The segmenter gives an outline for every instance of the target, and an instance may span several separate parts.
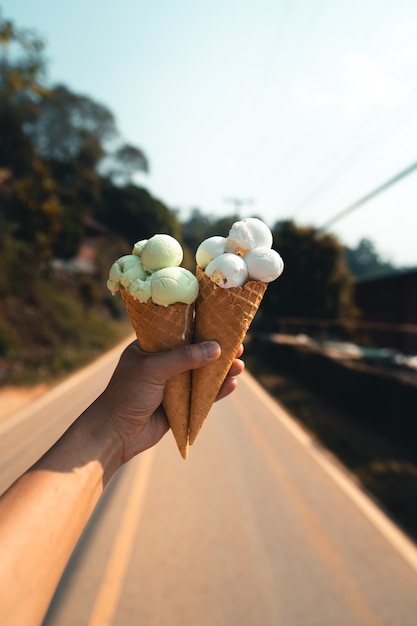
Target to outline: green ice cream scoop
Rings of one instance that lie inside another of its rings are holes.
[[[147,274],[144,269],[141,261],[139,257],[134,255],[126,255],[121,257],[111,266],[107,283],[108,288],[114,295],[121,285],[126,288],[130,287],[131,283],[138,279],[142,280],[146,280]]]
[[[151,272],[152,271],[159,270],[163,268],[180,266],[183,258],[183,251],[181,246],[177,240],[169,235],[163,234],[156,234],[148,240],[142,249],[140,256],[144,269]]]
[[[166,306],[177,303],[191,304],[197,297],[199,290],[199,284],[197,278],[190,272],[184,268],[178,267],[168,267],[154,272],[151,277],[151,289],[152,301],[156,304]]]

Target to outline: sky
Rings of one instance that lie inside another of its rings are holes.
[[[214,218],[238,212],[241,217],[257,215],[271,227],[279,220],[292,219],[298,224],[319,227],[417,161],[417,0],[214,0],[101,0],[74,0],[70,3],[58,3],[54,0],[0,0],[1,14],[17,26],[34,29],[45,40],[49,82],[66,84],[73,92],[87,95],[111,110],[124,141],[143,149],[150,163],[150,174],[138,174],[136,181],[185,219],[195,207]],[[417,265],[417,170],[397,184],[333,224],[330,228],[346,246],[355,247],[363,237],[372,240],[380,257],[399,266]]]

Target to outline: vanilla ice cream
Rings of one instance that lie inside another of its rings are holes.
[[[273,241],[272,233],[266,224],[257,218],[246,218],[242,220],[235,222],[232,226],[226,241],[225,252],[230,252],[243,257],[249,251],[256,248],[261,247],[271,248]]]
[[[205,272],[209,278],[219,286],[223,288],[238,287],[242,286],[247,279],[248,275],[247,267],[245,261],[240,257],[235,254],[229,253],[224,253],[212,260],[206,267]]]
[[[195,257],[197,265],[204,270],[210,262],[216,257],[224,253],[225,252],[226,238],[219,236],[214,236],[205,240],[201,243],[197,249]]]
[[[270,282],[278,278],[281,274],[284,268],[284,264],[282,259],[278,252],[270,248],[264,248],[260,247],[252,250],[247,253],[244,258],[248,271],[248,278],[251,280],[259,280],[265,282]]]

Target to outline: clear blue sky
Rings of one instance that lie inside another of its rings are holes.
[[[125,140],[143,149],[150,161],[151,173],[137,179],[170,207],[179,209],[184,218],[194,206],[211,215],[230,214],[234,208],[225,198],[251,199],[252,203],[241,208],[241,216],[257,214],[271,226],[279,219],[292,218],[298,223],[320,225],[417,160],[417,0],[225,0],[156,0],[80,1],[59,4],[54,0],[0,0],[3,14],[19,26],[33,28],[45,38],[50,82],[65,82],[73,91],[86,94],[110,108]],[[391,189],[331,227],[346,245],[355,245],[363,236],[372,239],[381,255],[397,264],[417,264],[417,171]]]

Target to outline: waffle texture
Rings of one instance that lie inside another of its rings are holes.
[[[220,344],[222,352],[218,360],[203,367],[192,371],[190,420],[189,427],[189,445],[194,442],[215,399],[235,357],[237,350],[242,343],[252,321],[259,307],[268,284],[260,281],[248,281],[243,287],[226,289],[219,287],[208,278],[204,272],[198,266],[196,272],[200,288],[196,304],[196,309],[194,331],[194,342],[214,340]]]
[[[120,292],[140,346],[146,352],[156,352],[167,351],[191,343],[193,334],[194,312],[194,304],[190,305],[179,303],[165,307],[154,304],[150,299],[147,303],[142,303],[132,297],[129,291],[121,288]],[[186,460],[188,453],[188,436],[190,404],[191,372],[185,372],[175,376],[167,382],[163,399],[163,406],[182,457]]]

